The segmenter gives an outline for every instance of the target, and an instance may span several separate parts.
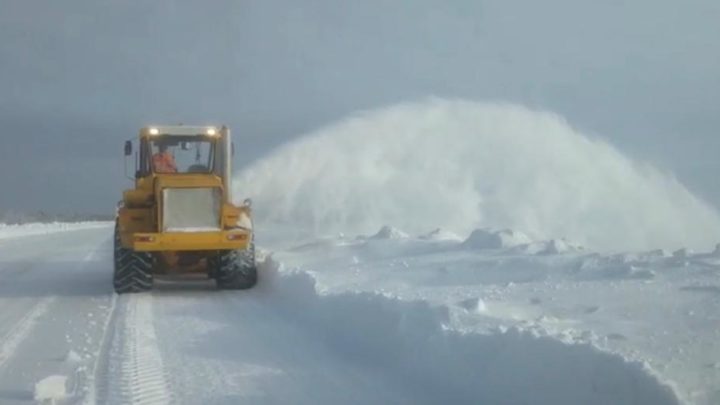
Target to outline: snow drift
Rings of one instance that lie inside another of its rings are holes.
[[[675,179],[649,166],[632,161],[604,142],[581,134],[555,114],[530,110],[518,105],[432,99],[423,102],[403,104],[360,114],[289,143],[242,171],[235,184],[236,195],[255,198],[257,217],[261,222],[287,224],[323,234],[342,232],[365,233],[389,222],[412,233],[426,232],[438,226],[466,235],[475,228],[511,228],[525,233],[534,239],[568,238],[592,249],[641,249],[688,246],[698,248],[711,248],[720,238],[720,218],[714,210],[693,195]]]
[[[313,277],[304,272],[279,273],[279,264],[271,259],[261,261],[261,284],[249,293],[294,323],[302,324],[318,334],[317,339],[332,347],[348,362],[364,364],[382,374],[387,381],[405,386],[415,397],[407,403],[556,404],[678,404],[679,400],[671,387],[659,381],[644,364],[629,361],[586,344],[565,343],[549,337],[539,336],[513,328],[488,335],[462,332],[447,328],[449,313],[446,307],[434,307],[423,301],[407,302],[371,293],[318,294]],[[353,403],[368,403],[358,398]],[[480,303],[476,302],[473,307],[480,309]]]

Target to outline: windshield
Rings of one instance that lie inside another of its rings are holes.
[[[151,158],[152,168],[155,173],[208,173],[212,171],[214,154],[213,143],[206,139],[195,137],[163,137],[150,141],[151,151]]]

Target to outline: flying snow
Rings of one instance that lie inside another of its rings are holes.
[[[536,239],[565,238],[593,249],[607,250],[692,247],[705,250],[720,240],[720,217],[710,206],[692,194],[672,176],[647,165],[630,160],[604,141],[587,136],[574,129],[560,116],[515,105],[436,99],[431,99],[361,113],[290,142],[240,172],[234,185],[236,195],[255,199],[255,219],[260,223],[290,226],[317,234],[343,232],[367,233],[389,224],[414,233],[425,233],[438,227],[466,235],[476,228],[514,229]]]

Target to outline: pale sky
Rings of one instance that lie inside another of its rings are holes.
[[[329,0],[180,1],[68,0],[0,0],[0,119],[3,139],[0,155],[0,210],[111,213],[124,188],[131,184],[123,178],[122,142],[136,136],[137,128],[150,123],[225,123],[233,127],[239,151],[236,164],[242,166],[289,139],[337,120],[354,111],[433,96],[484,101],[508,101],[557,112],[582,131],[605,138],[624,153],[675,174],[683,183],[718,207],[720,203],[720,163],[716,157],[720,147],[720,2],[713,0],[670,1],[666,0],[605,1],[573,0],[521,1],[489,0],[371,0],[348,2]]]

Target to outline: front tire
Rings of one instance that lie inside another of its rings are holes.
[[[236,290],[249,289],[256,285],[258,279],[255,255],[254,242],[244,250],[221,251],[217,256],[212,259],[213,273],[218,288]]]
[[[114,263],[113,284],[115,292],[119,294],[143,292],[151,290],[153,285],[152,262],[152,257],[149,253],[143,252],[138,252],[122,247],[118,226],[116,223],[114,242]]]

